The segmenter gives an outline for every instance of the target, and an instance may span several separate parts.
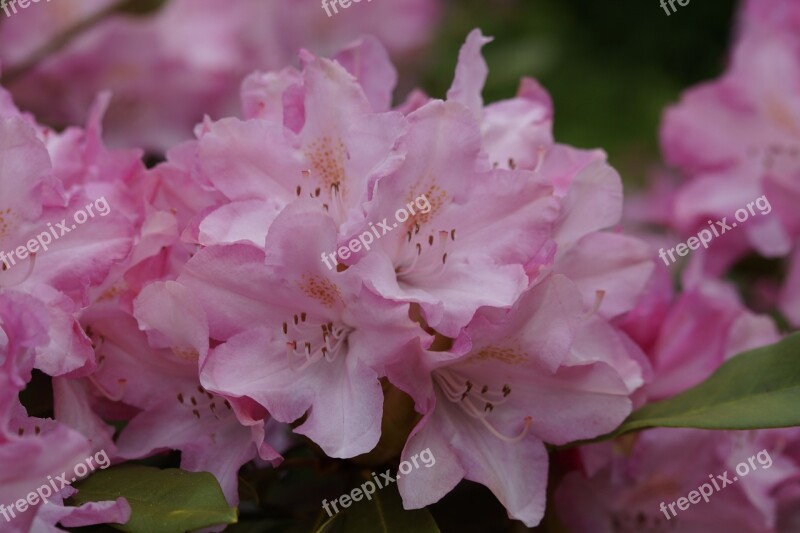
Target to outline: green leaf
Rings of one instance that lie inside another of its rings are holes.
[[[633,431],[653,427],[678,427],[743,430],[800,426],[800,411],[797,407],[800,402],[800,333],[796,333],[775,344],[746,352],[733,358],[725,363],[708,379],[695,387],[667,400],[647,405],[635,412],[610,436],[614,437]]]
[[[126,498],[132,509],[132,516],[126,525],[114,525],[120,530],[135,533],[180,533],[219,524],[232,524],[237,522],[237,511],[228,505],[216,478],[210,473],[191,473],[176,469],[161,470],[139,465],[124,465],[97,472],[75,486],[80,491],[72,498],[77,505],[89,502],[114,500],[120,497]]]
[[[340,512],[332,517],[319,528],[315,533],[406,533],[412,531],[416,533],[441,533],[428,509],[406,511],[403,507],[401,497],[395,485],[382,489],[378,489],[372,496],[372,500],[361,499],[357,502],[351,502],[350,507],[345,509],[337,502],[337,506]]]

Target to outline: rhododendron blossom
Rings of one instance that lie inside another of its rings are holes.
[[[632,307],[653,266],[634,239],[597,235],[610,259],[602,277],[589,276],[574,265],[593,233],[615,223],[621,214],[619,180],[599,152],[581,152],[552,144],[547,122],[520,123],[514,127],[542,142],[532,147],[538,155],[530,169],[497,168],[485,148],[480,120],[480,34],[475,32],[467,40],[448,101],[430,99],[404,114],[386,110],[380,73],[393,72],[376,40],[363,40],[348,50],[364,59],[355,64],[342,54],[342,64],[302,53],[303,69],[260,75],[245,82],[246,118],[205,122],[168,168],[175,168],[199,198],[212,190],[200,215],[189,221],[183,238],[206,245],[179,270],[175,287],[146,288],[143,294],[174,314],[185,314],[168,292],[187,293],[203,311],[198,317],[189,312],[181,328],[195,337],[209,334],[217,346],[198,350],[184,345],[198,357],[203,387],[226,398],[241,423],[250,425],[269,416],[283,422],[303,421],[295,430],[315,441],[331,457],[350,457],[372,451],[381,436],[383,377],[412,396],[424,419],[406,448],[413,449],[430,433],[441,443],[459,432],[485,431],[493,446],[464,444],[456,455],[444,455],[433,484],[418,478],[427,490],[416,491],[408,480],[399,482],[407,506],[418,507],[438,501],[464,476],[488,484],[513,515],[532,525],[542,519],[547,463],[542,441],[562,443],[611,431],[631,411],[629,396],[643,381],[634,345],[606,320]],[[350,255],[336,271],[324,268],[318,257],[396,213],[399,198],[403,205],[424,194],[431,208],[415,213],[368,249]],[[489,472],[464,466],[487,453],[531,463],[525,477],[498,485]],[[141,306],[135,313],[154,339],[172,338],[170,322],[146,317]],[[594,200],[608,205],[598,217],[582,217],[579,207],[592,191],[602,193]],[[547,409],[564,401],[575,404],[572,422]],[[523,154],[524,147],[493,142],[493,151]],[[447,351],[432,347],[432,334],[452,339]],[[537,105],[550,106],[546,93],[539,89]],[[534,397],[525,393],[532,382],[542,385]],[[515,363],[528,370],[514,376],[507,373]],[[156,168],[160,180],[172,175]]]
[[[233,523],[246,530],[332,531],[353,526],[409,531],[452,528],[509,531],[525,526],[550,531],[739,531],[790,533],[800,528],[800,448],[797,362],[798,284],[800,91],[800,10],[789,0],[745,1],[730,67],[720,80],[691,89],[664,116],[661,137],[667,165],[658,165],[654,188],[626,211],[643,226],[623,230],[623,181],[603,149],[587,149],[557,142],[554,99],[539,81],[524,76],[514,96],[485,103],[492,40],[475,28],[460,47],[449,89],[438,95],[399,82],[409,64],[391,62],[428,40],[437,0],[357,1],[330,20],[315,2],[180,0],[141,3],[92,1],[26,9],[0,27],[4,76],[0,90],[0,532],[47,532],[105,524],[131,531],[221,531]],[[669,270],[656,258],[663,239],[689,235],[763,196],[770,210]],[[757,314],[739,263],[752,252],[787,262],[786,271],[754,285],[782,314]],[[682,504],[709,479],[734,471],[740,476],[705,503]],[[85,479],[63,477],[101,450],[109,461]],[[35,491],[56,479],[63,483],[45,498]],[[739,466],[749,459],[752,470],[745,479]],[[108,149],[106,141],[140,148]]]

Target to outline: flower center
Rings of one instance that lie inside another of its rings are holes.
[[[412,275],[418,275],[427,278],[438,275],[444,271],[448,256],[448,243],[455,240],[456,233],[455,229],[448,231],[439,231],[436,236],[432,233],[426,237],[420,234],[420,227],[418,223],[408,231],[400,249],[399,258],[395,270],[399,280],[408,280]]]
[[[301,371],[313,364],[323,359],[333,363],[339,355],[348,352],[348,337],[355,329],[345,324],[332,322],[322,323],[314,323],[308,322],[308,316],[304,311],[299,314],[293,315],[292,320],[282,323],[282,333],[286,338],[287,354],[291,368],[296,371]]]
[[[493,426],[488,418],[498,406],[506,403],[512,392],[512,388],[507,384],[495,390],[488,384],[476,384],[453,369],[442,368],[434,372],[434,381],[438,384],[440,389],[447,399],[458,405],[470,416],[481,421],[490,432],[501,440],[511,443],[518,442],[524,438],[531,426],[532,420],[530,416],[526,416],[523,422],[523,428],[517,436],[511,438],[504,435]]]
[[[232,408],[228,401],[205,390],[202,386],[198,386],[195,391],[186,391],[178,392],[176,396],[177,402],[191,412],[194,417],[199,420],[210,421],[214,420],[219,421],[227,417],[231,416]]]

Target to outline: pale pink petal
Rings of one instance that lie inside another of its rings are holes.
[[[322,447],[326,454],[332,457],[351,457],[370,451],[378,442],[382,415],[383,393],[376,373],[355,357],[339,358],[333,363],[313,365],[302,371],[294,370],[287,356],[285,342],[264,331],[254,330],[236,336],[213,351],[203,370],[203,382],[213,390],[232,397],[247,396],[262,405],[279,421],[288,423],[297,420],[310,408],[309,417],[296,431],[309,437]]]
[[[65,527],[82,527],[99,524],[125,524],[130,520],[131,512],[131,508],[126,499],[121,497],[114,501],[97,502],[86,503],[76,508],[69,508],[70,512],[60,520],[60,524]]]
[[[460,51],[454,80],[447,94],[448,100],[461,103],[471,111],[476,119],[480,119],[483,112],[483,100],[481,95],[488,73],[488,67],[481,54],[481,48],[493,39],[484,37],[479,29],[474,29],[470,33]]]
[[[553,104],[549,95],[535,79],[523,78],[516,98],[497,102],[486,106],[481,127],[486,149],[492,161],[497,163],[499,168],[510,168],[511,164],[518,168],[531,169],[535,168],[547,147],[553,144],[552,126],[553,122]]]
[[[388,111],[391,106],[393,93],[398,77],[397,72],[391,62],[387,51],[378,39],[371,37],[364,37],[337,53],[334,57],[340,64],[358,80],[369,100],[373,110],[379,112]]]
[[[655,268],[651,249],[644,241],[621,234],[607,233],[594,233],[583,238],[560,258],[554,270],[575,282],[582,294],[587,308],[593,307],[601,297],[599,311],[605,317],[610,319],[631,310],[648,282]]]

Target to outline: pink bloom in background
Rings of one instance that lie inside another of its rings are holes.
[[[616,445],[610,463],[589,477],[577,471],[567,474],[555,491],[555,501],[560,521],[575,533],[611,533],[621,531],[678,531],[682,533],[705,533],[709,531],[742,531],[766,533],[789,533],[796,530],[776,527],[780,521],[790,520],[788,512],[781,509],[774,495],[780,488],[787,496],[789,485],[797,486],[800,466],[788,453],[791,449],[790,444],[798,438],[798,430],[764,430],[753,432],[729,432],[671,428],[648,430],[636,436],[631,445],[623,441]],[[709,484],[706,493],[712,491],[706,503],[704,499],[682,511],[674,504],[675,516],[667,509],[668,518],[660,508],[663,502],[665,507],[699,489],[702,484]],[[744,476],[737,476],[736,465],[747,460],[760,453],[760,460],[754,460],[755,467]],[[725,477],[730,482],[726,487],[718,475]],[[712,479],[721,487],[719,491],[714,490]]]
[[[780,338],[774,323],[769,317],[755,314],[743,305],[733,288],[715,280],[708,279],[701,285],[675,295],[664,266],[659,264],[659,271],[634,309],[617,323],[635,340],[646,354],[654,374],[644,390],[648,398],[655,401],[667,398],[694,386],[705,380],[723,363],[731,357],[745,351],[777,342]]]
[[[218,0],[172,0],[153,16],[139,18],[112,16],[78,36],[62,50],[50,54],[26,75],[7,83],[22,108],[35,112],[39,118],[51,124],[66,125],[82,121],[98,91],[111,90],[113,97],[106,123],[108,141],[113,145],[138,146],[159,153],[190,137],[192,127],[207,114],[216,118],[235,114],[240,79],[255,69],[280,69],[291,62],[301,47],[328,54],[361,34],[376,34],[397,58],[407,58],[427,43],[441,7],[438,0],[398,0],[390,2],[365,2],[330,19],[316,0],[247,1],[231,3]],[[13,22],[0,27],[0,58],[4,72],[10,72],[46,42],[44,35],[52,36],[95,14],[112,2],[94,1],[48,5],[46,9],[25,9],[14,15]]]
[[[746,1],[742,14],[742,28],[727,71],[720,79],[686,91],[680,103],[665,112],[661,135],[663,151],[667,162],[680,170],[685,180],[675,194],[671,223],[683,236],[693,234],[710,220],[733,219],[734,212],[764,195],[771,205],[771,212],[750,220],[713,243],[707,252],[696,252],[692,259],[713,276],[722,274],[734,263],[751,251],[768,258],[786,257],[790,266],[777,305],[792,324],[800,324],[800,219],[797,208],[800,198],[800,34],[797,30],[800,11],[799,3],[786,0]]]

